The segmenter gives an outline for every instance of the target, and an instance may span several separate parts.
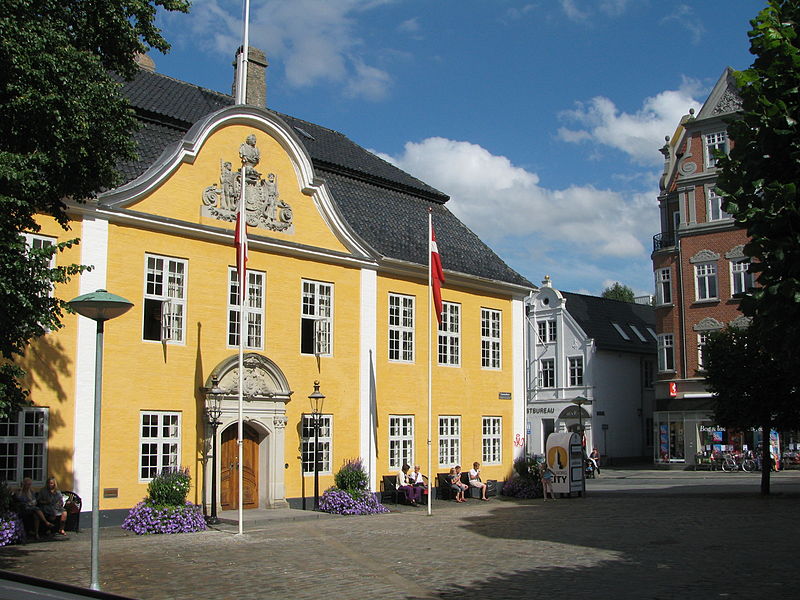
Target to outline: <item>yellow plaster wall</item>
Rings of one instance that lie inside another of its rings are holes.
[[[299,180],[291,159],[277,140],[263,131],[244,125],[231,125],[219,129],[209,136],[193,163],[183,163],[161,186],[146,197],[126,207],[132,210],[159,215],[193,223],[233,229],[234,224],[201,215],[202,193],[208,186],[220,184],[220,166],[222,161],[230,161],[234,169],[240,168],[239,147],[251,133],[256,135],[256,145],[260,151],[260,162],[256,168],[265,178],[268,173],[276,173],[280,198],[291,206],[293,213],[294,233],[277,232],[255,227],[248,228],[248,234],[277,238],[303,244],[346,252],[347,250],[325,224],[316,207],[312,198],[301,192]]]
[[[190,467],[194,482],[202,481],[203,400],[198,391],[217,364],[238,351],[227,347],[227,301],[228,267],[234,265],[234,247],[111,224],[109,231],[109,289],[133,301],[136,306],[127,314],[113,321],[106,329],[102,475],[103,487],[119,488],[119,498],[102,500],[102,508],[129,507],[146,495],[146,483],[138,482],[139,411],[144,410],[180,411],[182,415],[182,464]],[[337,445],[335,449],[334,465],[344,458],[358,455],[358,425],[344,415],[358,414],[359,271],[288,257],[269,255],[251,250],[247,267],[266,272],[265,350],[259,351],[274,361],[284,372],[295,395],[287,406],[285,460],[290,466],[285,471],[286,497],[300,496],[304,479],[301,474],[299,428],[302,412],[308,412],[308,395],[313,389],[313,380],[320,379],[326,399],[324,411],[335,415]],[[186,339],[184,344],[142,341],[145,252],[188,260],[187,274]],[[300,355],[301,283],[302,278],[334,283],[334,356],[317,358]],[[195,486],[189,498],[196,502],[201,501],[202,492]],[[332,485],[332,478],[323,475],[320,485]]]
[[[34,405],[48,408],[49,421],[48,426],[49,433],[46,474],[55,476],[61,489],[68,490],[73,488],[72,458],[74,441],[74,427],[75,359],[74,352],[77,334],[77,316],[64,313],[62,320],[63,328],[57,331],[50,332],[32,342],[27,349],[24,357],[17,362],[28,372],[24,384],[31,392],[30,399]],[[81,221],[71,222],[71,230],[66,231],[51,217],[40,217],[36,219],[42,229],[37,234],[53,238],[58,242],[79,238],[81,234]],[[79,277],[75,275],[69,283],[55,285],[54,296],[68,301],[79,294]],[[80,263],[81,248],[79,244],[56,254],[56,265],[63,266]]]
[[[426,327],[428,288],[424,282],[390,277],[379,277],[377,306],[378,448],[379,475],[390,473],[388,451],[388,429],[389,415],[415,415],[414,453],[416,462],[427,472],[427,437],[428,347],[433,354],[432,401],[432,468],[435,473],[447,470],[438,467],[438,416],[461,416],[461,460],[464,467],[482,459],[482,416],[502,416],[502,465],[488,465],[482,468],[483,479],[504,479],[509,471],[512,459],[512,400],[498,400],[498,392],[512,392],[512,355],[511,302],[508,298],[480,295],[463,289],[443,288],[443,301],[461,303],[461,367],[437,366],[437,349],[428,342],[436,333],[432,327]],[[415,360],[413,364],[388,361],[388,296],[390,292],[415,296]],[[481,369],[480,326],[480,308],[500,310],[502,314],[502,370]]]

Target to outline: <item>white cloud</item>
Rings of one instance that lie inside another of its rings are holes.
[[[436,137],[417,142],[407,142],[402,153],[397,156],[381,155],[386,159],[450,195],[449,208],[483,239],[489,242],[541,244],[549,248],[551,243],[564,244],[584,254],[618,257],[641,256],[645,251],[645,243],[653,231],[657,230],[657,212],[653,206],[656,190],[629,195],[588,186],[570,186],[564,189],[555,190],[542,187],[538,175],[512,164],[506,157],[493,155],[481,146],[467,142]]]
[[[664,17],[661,21],[662,24],[674,21],[689,31],[691,35],[692,42],[695,46],[700,43],[705,33],[705,29],[701,22],[693,16],[693,8],[686,4],[681,4],[673,9],[668,16]]]
[[[620,112],[612,100],[599,95],[586,103],[578,102],[575,109],[563,111],[559,116],[564,120],[576,123],[584,128],[571,129],[563,127],[558,130],[559,139],[571,143],[592,143],[612,147],[623,152],[636,162],[645,165],[658,165],[664,160],[657,150],[663,143],[664,136],[673,133],[682,116],[688,113],[689,108],[700,109],[701,103],[694,98],[702,90],[699,82],[685,78],[678,90],[665,90],[644,100],[641,108],[634,113]]]
[[[416,33],[420,30],[420,26],[419,22],[418,17],[414,17],[404,21],[397,27],[398,31],[406,33]]]
[[[305,88],[325,81],[340,84],[347,95],[353,95],[375,100],[385,97],[391,85],[391,76],[377,66],[368,64],[360,53],[363,43],[356,33],[358,14],[394,0],[295,0],[288,2],[281,0],[254,0],[251,5],[250,28],[250,43],[264,50],[269,59],[275,59],[283,67],[288,85],[297,88]],[[232,54],[241,43],[242,31],[241,1],[237,0],[195,0],[190,14],[184,18],[189,24],[189,35],[207,40],[210,52]]]
[[[561,5],[564,12],[568,19],[575,21],[583,21],[588,17],[588,13],[580,10],[577,6],[575,0],[560,0]]]

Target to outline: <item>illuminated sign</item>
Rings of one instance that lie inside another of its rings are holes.
[[[677,383],[675,382],[670,382],[668,383],[669,389],[669,396],[673,398],[677,397],[678,393],[677,387]]]

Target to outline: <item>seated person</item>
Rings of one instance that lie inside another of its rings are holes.
[[[420,471],[420,466],[415,464],[413,472],[409,474],[411,485],[418,486],[426,487],[427,485],[424,477]]]
[[[408,464],[404,464],[396,479],[398,491],[403,491],[409,504],[413,506],[418,506],[422,499],[422,488],[412,485],[408,473],[410,467]]]
[[[48,528],[54,525],[46,519],[43,513],[37,506],[36,496],[32,489],[32,479],[29,477],[25,477],[22,482],[22,486],[14,495],[14,500],[19,504],[21,513],[20,516],[24,518],[26,515],[31,515],[33,519],[34,531],[34,538],[39,540],[39,531],[40,523],[44,523]]]
[[[470,486],[481,489],[481,500],[487,501],[486,493],[487,487],[485,483],[480,480],[480,471],[478,462],[474,462],[473,467],[469,472],[469,482]]]
[[[464,495],[464,488],[467,487],[463,485],[460,480],[460,474],[456,473],[456,468],[451,468],[448,475],[448,479],[450,486],[452,490],[455,495],[455,502],[465,502]]]
[[[45,487],[37,493],[37,503],[42,512],[49,522],[53,523],[57,522],[58,528],[57,535],[64,536],[66,535],[64,528],[67,516],[67,512],[64,507],[64,499],[62,494],[58,488],[54,476],[47,479]]]
[[[455,473],[457,477],[456,484],[462,492],[462,498],[466,501],[466,497],[463,493],[468,489],[468,485],[464,484],[461,478],[462,470],[460,465],[455,465]]]

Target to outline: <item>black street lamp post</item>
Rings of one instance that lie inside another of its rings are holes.
[[[315,497],[314,506],[314,510],[319,510],[319,465],[320,461],[319,446],[319,432],[323,403],[326,397],[319,391],[320,381],[314,381],[314,391],[308,397],[311,403],[314,432],[314,493]]]
[[[585,480],[586,456],[585,441],[586,443],[583,421],[584,405],[591,405],[592,401],[582,396],[577,396],[572,402],[577,406],[579,418],[579,431],[581,438],[581,448],[583,456],[582,475],[582,496],[585,496],[586,484]]]
[[[207,524],[219,524],[220,521],[217,515],[217,471],[216,467],[217,463],[217,429],[221,423],[220,419],[222,412],[221,404],[224,392],[218,385],[218,378],[212,375],[212,387],[206,390],[206,416],[209,424],[212,428],[212,466],[211,489],[211,515],[207,519]]]

